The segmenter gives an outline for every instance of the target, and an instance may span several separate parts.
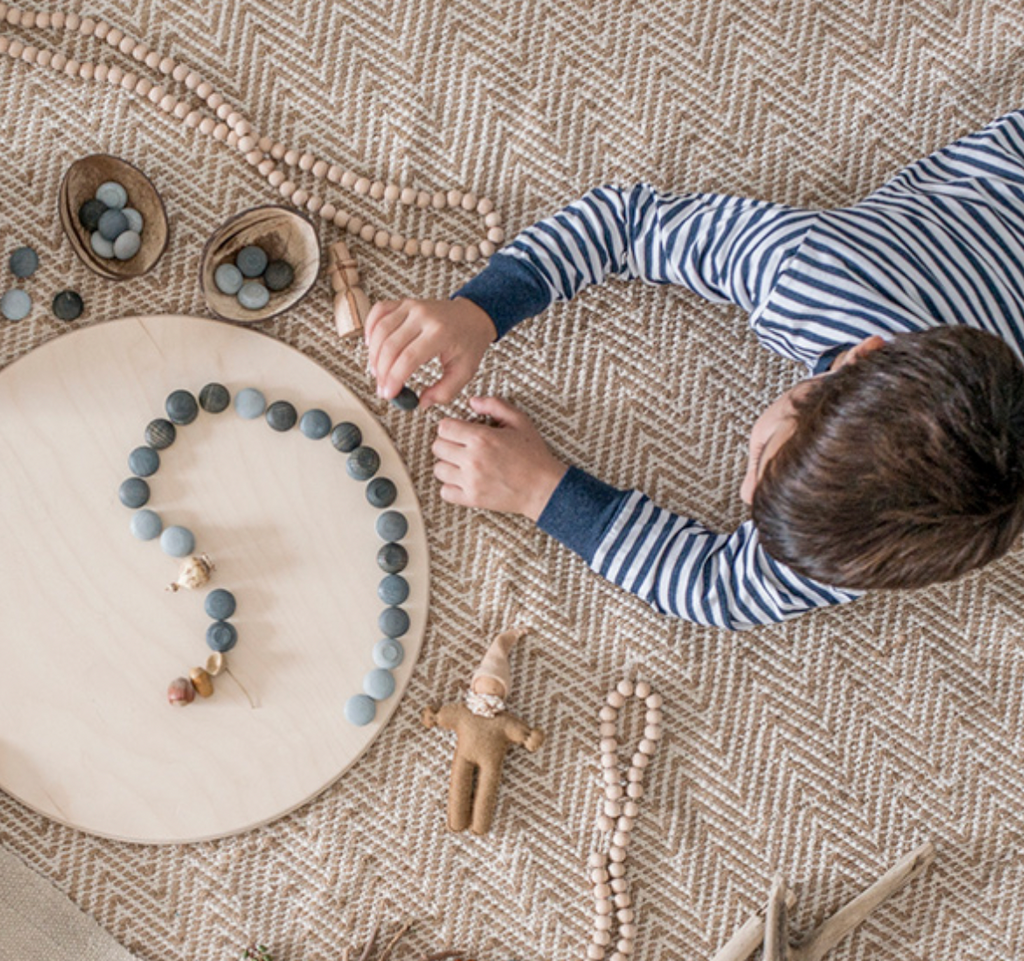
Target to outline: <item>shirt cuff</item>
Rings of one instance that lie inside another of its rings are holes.
[[[529,266],[519,259],[508,255],[498,254],[492,257],[488,266],[455,293],[453,297],[463,297],[475,303],[487,313],[495,325],[499,339],[520,321],[540,313],[550,305],[552,297],[546,286]]]
[[[553,493],[537,522],[540,528],[573,550],[590,563],[606,532],[618,514],[628,494],[597,479],[576,467],[570,467]]]

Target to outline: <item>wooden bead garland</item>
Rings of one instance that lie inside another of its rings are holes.
[[[316,157],[308,151],[301,153],[270,137],[259,135],[247,118],[196,71],[170,57],[163,56],[106,22],[73,14],[25,12],[0,1],[0,23],[30,29],[56,29],[96,38],[132,60],[133,69],[79,61],[0,35],[0,54],[75,77],[107,83],[136,95],[183,122],[188,127],[237,149],[284,199],[368,243],[403,254],[471,263],[493,255],[505,239],[502,220],[491,199],[455,189],[431,192],[370,179]],[[320,194],[301,188],[278,166],[281,161],[325,185],[337,186],[370,199],[426,210],[453,209],[477,214],[482,220],[482,236],[476,242],[464,244],[410,237],[374,226],[326,201]],[[184,85],[188,94],[181,100],[165,88],[168,79]],[[158,83],[136,73],[135,65],[156,72]]]

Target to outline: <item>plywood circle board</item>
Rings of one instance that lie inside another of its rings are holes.
[[[428,608],[429,560],[423,520],[409,475],[383,427],[350,390],[304,354],[256,331],[196,318],[161,315],[102,322],[56,338],[0,371],[0,602],[4,690],[0,700],[0,788],[49,817],[97,835],[150,843],[200,840],[240,832],[282,815],[317,795],[355,761],[389,720],[408,682],[422,643]],[[398,485],[396,509],[406,514],[410,629],[402,639],[406,657],[395,673],[397,688],[367,727],[347,723],[342,709],[372,667],[380,611],[376,511],[329,440],[273,431],[262,418],[246,422],[231,408],[215,416],[203,411],[162,454],[149,505],[168,524],[186,525],[217,566],[210,584],[197,591],[166,592],[181,562],[128,532],[132,513],[117,498],[130,453],[173,389],[199,390],[213,380],[235,392],[248,385],[303,410],[322,407],[334,421],[352,420],[381,456],[380,472]],[[168,706],[166,685],[207,659],[205,593],[220,586],[236,594],[239,640],[227,661],[255,705],[231,677],[217,677],[215,696],[180,709]]]

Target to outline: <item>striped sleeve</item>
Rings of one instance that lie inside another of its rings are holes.
[[[593,478],[576,468],[571,467],[538,522],[540,527],[580,554],[597,573],[641,598],[659,611],[703,625],[735,630],[786,620],[809,610],[856,600],[862,593],[826,587],[796,573],[771,558],[762,547],[754,524],[748,521],[731,534],[716,534],[694,521],[658,507],[646,496],[636,491],[620,491]]]
[[[711,302],[730,302],[751,311],[765,300],[784,261],[800,243],[814,217],[813,213],[766,202],[715,194],[668,194],[643,183],[627,189],[608,186],[597,188],[553,216],[523,231],[510,245],[493,257],[487,268],[455,294],[473,300],[492,317],[501,336],[523,319],[540,312],[553,302],[571,298],[587,287],[611,277],[685,286]]]

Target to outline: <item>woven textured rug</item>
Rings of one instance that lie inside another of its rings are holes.
[[[794,928],[806,930],[926,838],[937,844],[935,864],[834,953],[835,959],[1024,959],[1024,580],[1019,552],[981,574],[918,594],[886,594],[738,636],[668,620],[591,574],[583,563],[520,519],[456,509],[440,501],[431,476],[431,427],[439,415],[382,417],[409,465],[429,523],[435,585],[424,651],[405,699],[384,734],[341,781],[295,814],[243,836],[187,847],[145,847],[100,840],[54,824],[0,795],[0,844],[49,879],[123,944],[146,961],[222,961],[259,939],[284,961],[327,961],[364,941],[372,924],[416,920],[408,945],[426,950],[458,945],[476,959],[582,958],[592,930],[592,895],[584,870],[601,791],[595,715],[609,686],[626,674],[649,678],[664,695],[666,736],[651,771],[630,857],[640,959],[706,959],[765,898],[772,872],[782,869],[799,894]],[[97,0],[85,10],[193,66],[249,112],[259,130],[369,176],[428,189],[457,187],[494,198],[513,232],[603,182],[649,180],[665,187],[746,194],[804,206],[852,203],[908,162],[1023,102],[1024,24],[1015,0],[657,0],[409,0],[253,0],[203,4],[188,0]],[[4,256],[24,242],[40,251],[43,266],[28,285],[38,306],[26,322],[0,322],[0,364],[68,330],[46,310],[52,292],[73,285],[89,302],[80,324],[132,313],[207,313],[196,280],[202,240],[230,214],[277,197],[236,152],[119,90],[71,79],[0,57],[0,221]],[[800,373],[756,344],[739,314],[677,291],[611,283],[524,325],[489,354],[473,389],[511,397],[534,417],[559,454],[620,486],[637,486],[674,508],[721,527],[738,524],[746,433],[761,408]],[[493,632],[514,621],[534,630],[513,655],[514,709],[549,734],[541,752],[509,755],[494,832],[485,838],[449,835],[442,824],[451,741],[419,725],[420,706],[452,698]],[[96,279],[75,258],[56,219],[58,180],[74,158],[108,151],[142,166],[160,187],[172,221],[171,246],[151,276],[117,286]],[[373,402],[362,350],[335,337],[324,282],[298,309],[267,326]],[[370,297],[447,296],[475,268],[393,254],[353,243]],[[97,40],[47,37],[41,46],[127,68],[125,58]],[[469,217],[412,218],[416,234],[469,236]],[[390,226],[391,212],[338,191],[338,205]],[[28,32],[5,25],[0,32],[28,41]],[[2,635],[0,647],[29,640]]]

